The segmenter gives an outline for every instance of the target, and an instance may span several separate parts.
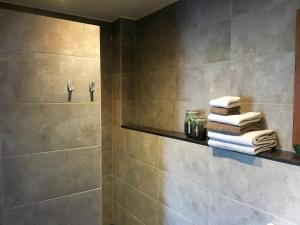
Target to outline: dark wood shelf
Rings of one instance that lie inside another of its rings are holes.
[[[120,127],[127,129],[143,132],[155,135],[171,138],[179,140],[193,143],[201,145],[208,146],[207,141],[208,140],[195,140],[191,138],[186,137],[184,133],[180,132],[169,131],[165,130],[142,126],[132,125],[123,125]],[[257,157],[270,160],[288,164],[298,166],[300,166],[300,156],[297,156],[296,153],[292,152],[279,150],[277,149],[273,149],[273,150],[261,153],[254,156],[252,157]],[[243,154],[245,153],[241,153],[239,154]]]

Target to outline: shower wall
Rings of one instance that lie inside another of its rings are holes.
[[[101,166],[100,133],[100,36],[99,27],[85,24],[1,9],[0,14],[0,124],[1,146],[1,225],[63,224],[82,225],[82,224],[97,225],[101,224]],[[96,82],[95,102],[91,102],[88,86],[90,81]],[[75,89],[69,102],[66,87],[67,80],[72,80]]]
[[[170,130],[183,131],[183,123],[186,109],[199,109],[205,114],[209,111],[208,101],[211,99],[226,95],[242,96],[242,111],[262,111],[266,120],[266,126],[279,132],[280,149],[292,151],[292,143],[293,93],[295,45],[296,11],[300,6],[299,0],[262,1],[224,0],[206,0],[202,1],[192,0],[182,0],[137,22],[137,95],[136,109],[137,113],[137,124]]]
[[[209,99],[225,95],[240,95],[243,99],[242,111],[252,110],[263,111],[267,126],[278,131],[282,149],[292,151],[292,121],[294,65],[294,46],[296,10],[300,5],[298,0],[261,1],[229,0],[181,0],[136,22],[136,59],[135,82],[130,86],[122,83],[119,99],[124,102],[122,95],[130,89],[135,91],[136,111],[135,123],[142,125],[170,130],[182,130],[185,109],[197,109],[207,112]],[[300,171],[299,167],[190,143],[173,139],[120,128],[120,115],[127,111],[116,109],[117,121],[114,126],[113,151],[113,166],[114,225],[265,225],[271,222],[277,225],[293,225],[300,224],[299,210],[300,206],[300,195],[298,190],[300,183]],[[122,56],[118,55],[118,60],[122,60]],[[123,124],[129,122],[122,120]]]

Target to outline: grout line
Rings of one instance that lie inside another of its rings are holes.
[[[41,152],[31,153],[27,153],[18,155],[2,156],[2,159],[5,159],[14,158],[28,156],[35,155],[48,154],[61,152],[72,151],[88,149],[92,148],[101,148],[101,145],[97,145],[93,146],[87,146],[76,148],[64,149],[49,151]],[[102,152],[101,149],[99,149],[100,151],[101,152]]]
[[[268,212],[265,211],[243,202],[237,200],[230,197],[219,192],[218,192],[211,190],[210,191],[210,192],[223,197],[235,202],[236,203],[243,205],[249,208],[251,208],[264,214],[278,219],[286,222],[290,225],[298,225],[296,224],[295,224],[285,219]]]
[[[100,54],[96,56],[90,56],[80,55],[70,54],[56,53],[52,52],[38,51],[31,50],[17,49],[4,49],[0,51],[2,53],[6,53],[11,54],[11,53],[20,55],[23,54],[39,54],[52,55],[59,56],[72,57],[81,58],[94,59],[98,59],[102,56]]]
[[[57,200],[65,198],[70,197],[77,195],[83,194],[96,191],[102,191],[102,190],[101,186],[100,188],[97,188],[84,191],[74,193],[65,195],[63,196],[51,198],[30,203],[26,203],[21,205],[5,208],[2,208],[2,210],[11,210],[24,207],[29,206],[35,205],[41,203],[45,203],[50,201]]]

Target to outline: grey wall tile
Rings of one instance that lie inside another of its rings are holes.
[[[126,179],[127,183],[135,187],[142,192],[150,196],[155,199],[157,199],[158,191],[158,169],[154,167],[148,165],[144,163],[134,159],[130,158],[128,158],[127,163],[128,163],[128,167]]]
[[[197,30],[205,27],[210,26],[218,22],[230,19],[231,15],[231,0],[204,0],[200,1],[194,0],[184,0],[178,2],[177,7],[177,11],[176,15],[177,19],[176,21],[178,25],[178,29],[180,33],[185,32],[189,32]]]
[[[101,124],[104,125],[112,125],[112,103],[111,99],[109,100],[101,101]]]
[[[91,148],[75,150],[63,151],[13,157],[3,159],[3,204],[5,208],[21,205],[75,193],[93,189],[99,188],[101,184],[101,180],[100,176],[101,172],[100,155],[100,149],[97,147]]]
[[[20,207],[10,209],[3,211],[4,224],[9,225],[28,225],[37,224],[58,225],[70,224],[75,225],[89,224],[90,225],[99,225],[101,222],[101,210],[100,206],[101,198],[101,191],[99,190],[92,191],[78,194],[65,197],[37,203],[31,205],[27,205]]]
[[[66,149],[100,145],[99,144],[100,124],[100,108],[98,104],[73,104],[69,105],[57,104],[46,104],[42,105],[36,104],[22,104],[18,105],[2,105],[0,108],[0,128],[2,144],[2,152],[3,156],[8,156],[32,153]]]
[[[189,220],[180,215],[176,212],[175,211],[168,208],[162,205],[160,205],[159,208],[159,225],[194,225]]]
[[[265,0],[263,1],[259,0],[233,0],[232,3],[232,12],[233,16],[235,16],[241,14],[252,12],[263,11],[269,10],[273,8],[279,4],[283,2],[286,2],[286,0]]]
[[[125,208],[145,224],[148,225],[157,225],[158,223],[158,202],[154,200],[132,187],[133,186],[126,185],[125,190]]]
[[[235,61],[231,63],[231,83],[230,94],[236,96],[241,96],[243,102],[250,103],[286,104],[293,104],[294,86],[295,60],[295,52],[273,55],[266,57],[257,58],[254,60],[245,60]]]
[[[186,100],[192,101],[197,99],[197,101],[203,103],[203,102],[208,103],[212,99],[220,97],[220,96],[229,95],[230,91],[230,79],[232,71],[231,70],[231,64],[228,62],[222,62],[220,63],[214,63],[205,65],[197,66],[182,68],[177,71],[177,100],[188,101]]]
[[[194,223],[204,225],[208,224],[208,219],[209,201],[208,190],[203,189],[199,186],[189,182],[186,182],[169,174],[162,172],[159,177],[159,201],[163,204],[179,213]]]
[[[2,9],[0,14],[1,26],[2,30],[0,38],[1,42],[0,48],[8,50],[18,50],[40,52],[44,52],[60,54],[85,56],[94,57],[100,57],[100,48],[99,44],[100,36],[100,31],[98,26],[89,25],[81,23],[71,22],[70,21],[41,16],[14,11],[4,10]],[[62,30],[69,32],[61,32]],[[85,36],[81,36],[84,32]]]
[[[224,61],[229,60],[230,47],[231,29],[231,21],[227,20],[205,28],[192,33],[183,33],[178,40],[177,45],[181,47],[179,47],[179,63],[183,65],[198,65]]]
[[[114,202],[116,202],[124,207],[125,205],[125,180],[120,179],[118,176],[114,176],[113,179],[113,196]]]
[[[113,203],[111,200],[110,202],[106,202],[102,204],[102,223],[100,224],[105,225],[109,225],[113,224]]]
[[[127,173],[129,165],[128,162],[128,158],[122,153],[114,152],[113,155],[113,174],[118,177],[125,180],[128,173],[128,171]]]
[[[191,181],[200,185],[204,187],[208,187],[209,183],[209,157],[211,149],[209,147],[197,145],[197,144],[188,143],[172,139],[162,137],[158,139],[158,154],[159,168],[166,171],[170,173]]]
[[[145,225],[140,220],[128,212],[127,210],[117,203],[114,203],[114,207],[113,209],[114,213],[114,217],[113,224],[116,225]]]
[[[113,173],[113,155],[112,151],[102,151],[102,175],[105,176],[112,175]]]
[[[103,151],[111,151],[112,149],[112,135],[113,137],[112,130],[112,125],[102,125],[101,128],[101,146]]]
[[[113,126],[113,151],[114,151],[122,153],[126,153],[127,151],[127,130],[122,128],[118,126]]]
[[[102,201],[103,203],[112,201],[113,200],[112,196],[113,192],[113,176],[111,175],[109,176],[103,176],[102,179]]]
[[[61,103],[68,102],[68,94],[66,86],[68,80],[72,80],[73,86],[76,88],[72,96],[71,102],[91,102],[88,88],[89,82],[94,81],[96,85],[96,90],[94,96],[94,101],[100,101],[100,60],[96,58],[91,58],[68,56],[40,53],[23,53],[19,52],[13,53],[9,53],[0,51],[0,65],[1,71],[0,75],[1,85],[0,84],[1,103],[24,102],[35,103],[48,102],[52,103],[57,102]]]
[[[128,134],[128,143],[127,154],[132,157],[136,159],[140,160],[151,165],[156,166],[157,164],[157,137],[154,135],[146,134],[141,132],[133,131],[129,131]]]
[[[300,181],[298,175],[300,172],[299,168],[276,162],[256,158],[252,156],[243,155],[218,149],[215,149],[212,157],[211,158],[211,168],[210,172],[211,184],[211,189],[228,196],[234,199],[245,203],[259,209],[297,224],[300,222],[300,218],[297,210],[300,206],[300,197],[295,188]]]
[[[292,225],[292,223],[278,218],[271,215],[250,207],[246,205],[231,199],[215,193],[211,192],[210,197],[211,201],[210,225],[235,225],[239,224],[248,225],[265,225],[270,223],[278,225]]]
[[[146,72],[141,74],[143,78],[138,79],[137,95],[137,99],[140,100],[162,100],[166,101],[171,100],[176,100],[176,79],[177,71],[168,69],[166,70],[157,70],[153,72]]]
[[[239,59],[247,57],[254,57],[264,55],[294,51],[295,33],[296,10],[299,6],[298,2],[293,0],[279,5],[268,11],[251,13],[238,16],[232,19],[231,48],[231,59]]]

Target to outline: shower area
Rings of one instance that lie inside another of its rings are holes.
[[[101,99],[100,30],[99,26],[15,11],[0,9],[0,108],[1,176],[1,217],[0,224],[11,225],[57,224],[82,225],[101,225],[101,193],[102,189],[101,160]],[[94,89],[89,86],[93,83]]]
[[[300,6],[299,0],[262,1],[244,0],[180,0],[133,19],[121,18],[106,22],[101,20],[23,7],[4,7],[0,4],[0,225],[268,225],[299,225],[300,193],[300,158],[295,155],[292,144],[293,126],[293,93],[295,69],[295,49],[296,11]],[[242,96],[241,111],[261,111],[266,124],[277,132],[280,144],[276,152],[265,157],[248,155],[209,147],[206,141],[192,141],[183,135],[185,112],[192,109],[199,110],[206,116],[210,109],[208,101],[225,95]]]

